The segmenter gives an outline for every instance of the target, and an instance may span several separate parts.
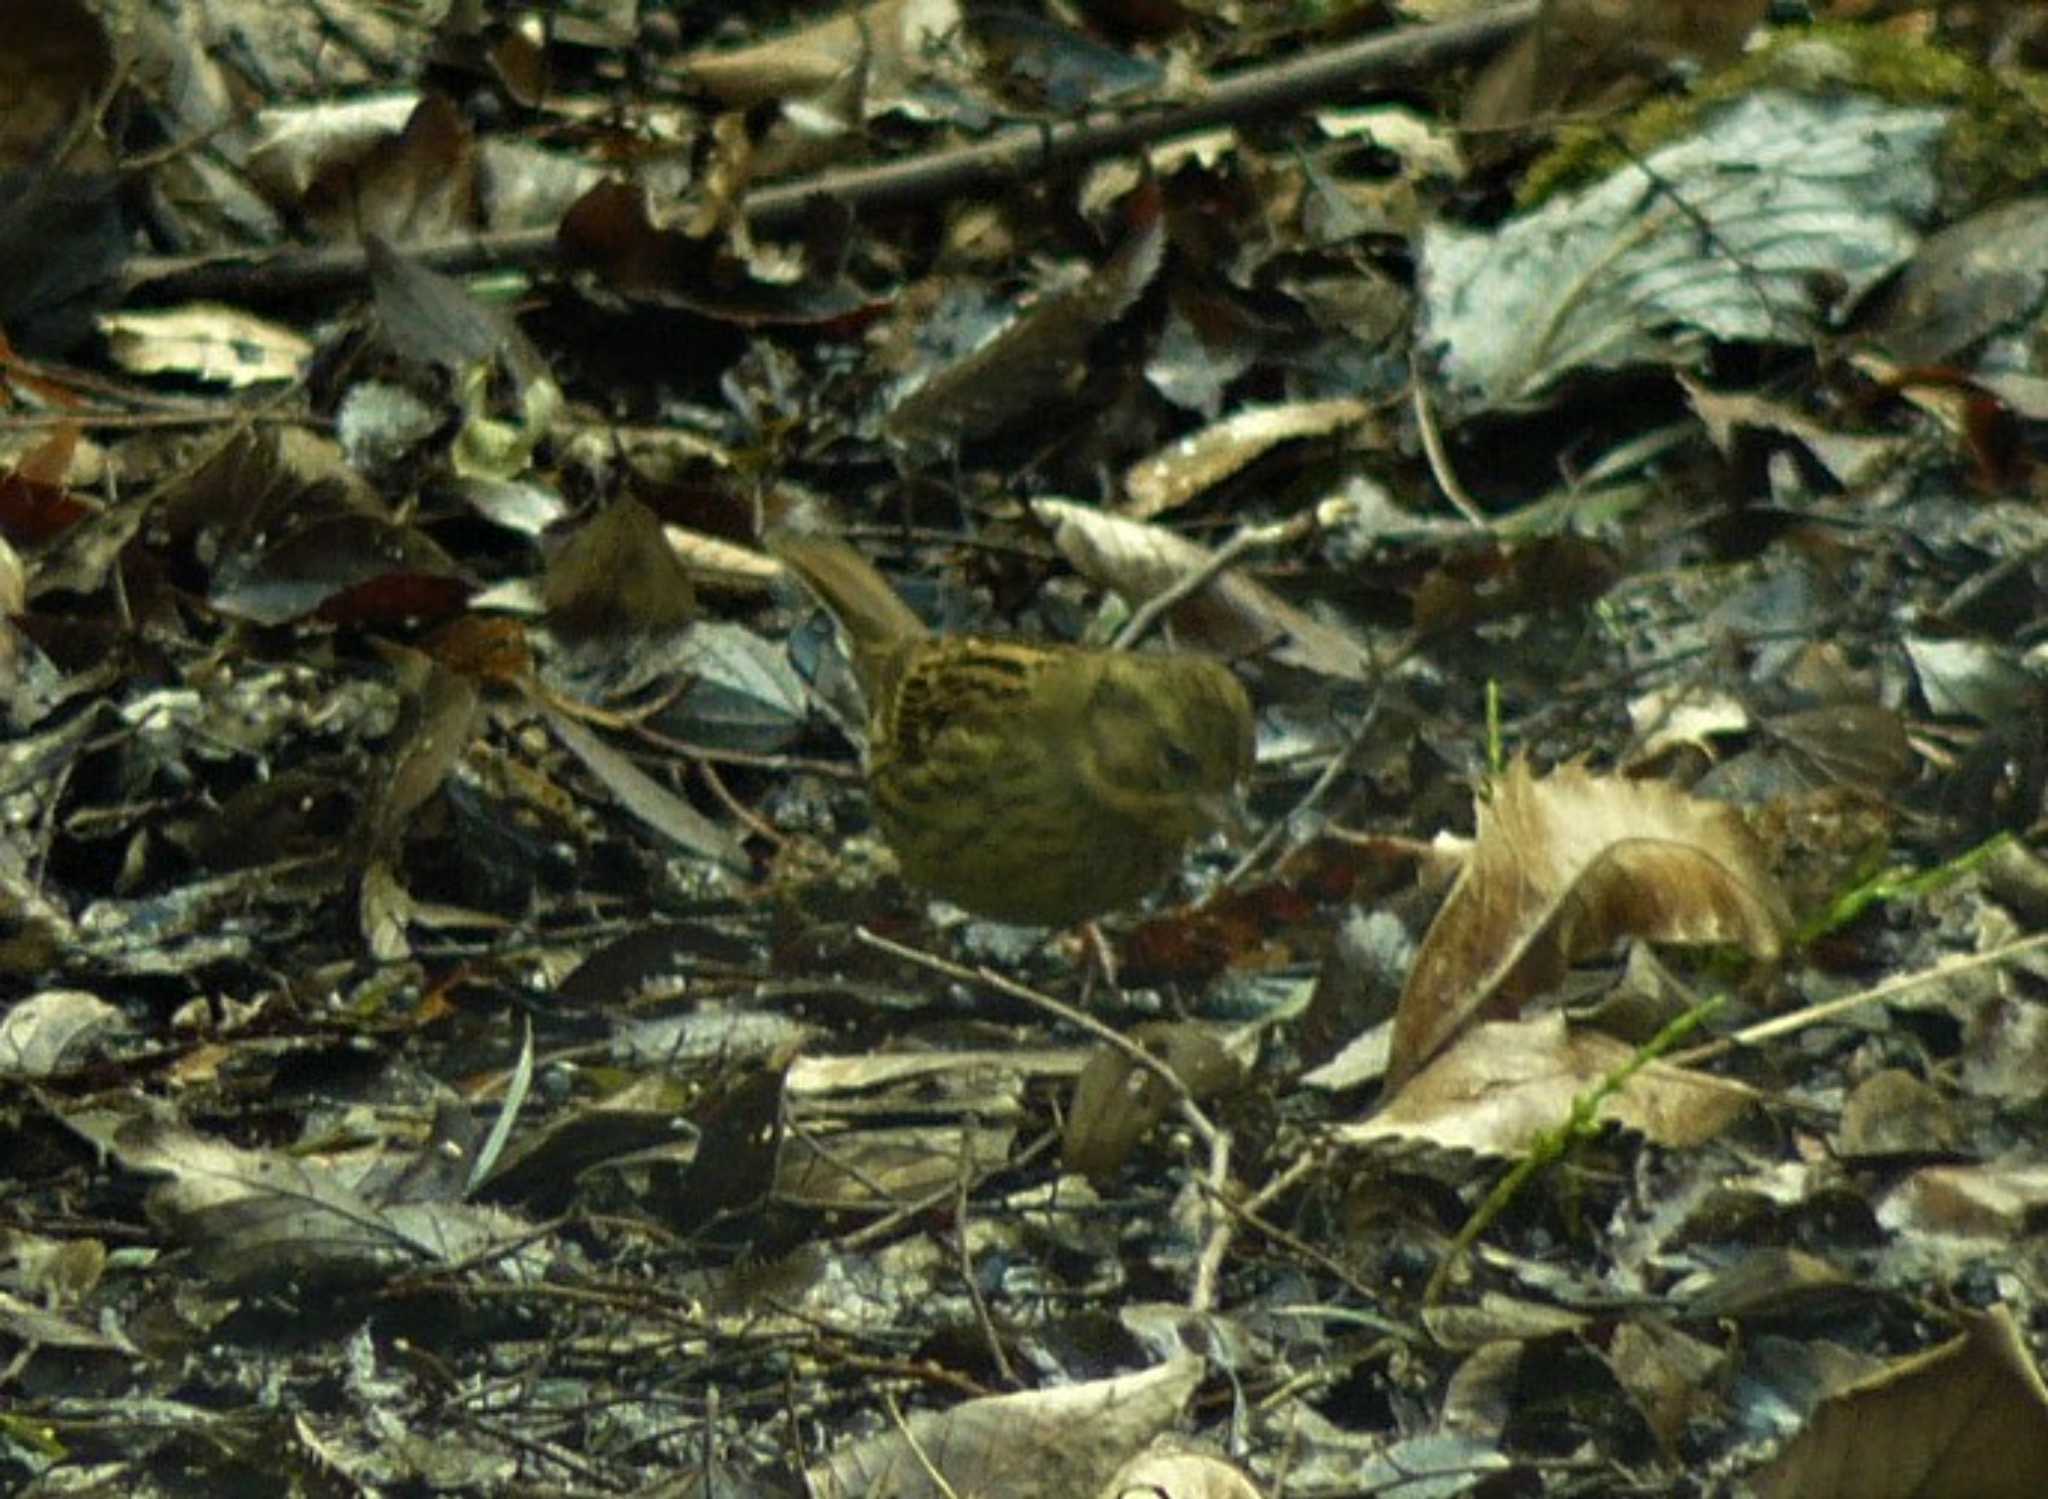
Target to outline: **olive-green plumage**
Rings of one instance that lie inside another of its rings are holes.
[[[1133,903],[1174,872],[1190,840],[1224,820],[1253,763],[1253,717],[1244,689],[1222,663],[1194,655],[1123,652],[1020,640],[933,634],[859,554],[837,538],[777,532],[767,544],[825,603],[844,629],[868,705],[868,774],[877,824],[909,880],[981,916],[1016,923],[1066,925]]]

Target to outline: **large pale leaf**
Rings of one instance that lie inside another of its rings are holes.
[[[1473,1018],[1513,1016],[1523,1001],[1553,985],[1571,963],[1626,937],[1669,943],[1736,944],[1763,958],[1776,957],[1790,917],[1760,848],[1734,807],[1691,797],[1663,783],[1627,781],[1568,765],[1539,780],[1518,760],[1489,789],[1477,806],[1477,835],[1470,857],[1423,942],[1397,1010],[1387,1086],[1396,1089]]]
[[[1948,111],[1846,95],[1824,98],[1766,89],[1737,100],[1699,134],[1673,143],[1578,194],[1561,195],[1500,229],[1474,230],[1439,223],[1423,237],[1421,347],[1434,352],[1452,404],[1471,410],[1534,403],[1559,377],[1576,370],[1692,361],[1704,339],[1804,344],[1827,324],[1829,311],[1849,305],[1913,254],[1937,198],[1936,140],[1948,123]]]

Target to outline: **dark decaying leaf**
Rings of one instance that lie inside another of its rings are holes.
[[[392,243],[445,238],[474,228],[478,221],[478,165],[474,135],[454,104],[444,96],[432,93],[421,99],[397,134],[385,136],[350,154],[330,156],[305,190],[306,215],[330,237],[352,239],[371,233]]]
[[[365,847],[376,852],[390,852],[412,821],[415,813],[437,790],[472,741],[481,699],[475,682],[426,657],[393,649],[391,656],[407,688],[407,713],[388,758],[388,769],[368,814]]]
[[[660,1171],[649,1205],[665,1220],[686,1231],[715,1220],[719,1214],[763,1203],[774,1188],[783,1140],[783,1068],[772,1066],[748,1070],[726,1080],[694,1110],[698,1134],[696,1151],[685,1168]]]
[[[0,529],[14,545],[38,544],[64,532],[91,512],[90,507],[70,493],[65,482],[82,433],[76,423],[61,423],[0,475]]]
[[[706,971],[745,971],[756,956],[744,941],[708,923],[657,924],[632,932],[589,953],[555,988],[555,998],[568,1006],[601,1010],[646,994],[680,991],[692,977]]]
[[[1428,634],[1544,610],[1578,610],[1589,606],[1611,587],[1620,575],[1617,558],[1609,548],[1578,537],[1564,536],[1460,548],[1431,570],[1416,587],[1413,599],[1414,622],[1419,631]]]
[[[279,624],[320,614],[342,621],[387,623],[454,611],[471,591],[446,553],[424,533],[363,515],[343,514],[306,522],[258,551],[236,554],[217,570],[210,600],[222,612],[258,623]]]
[[[1135,224],[1110,258],[1098,269],[1071,286],[1045,294],[979,349],[933,373],[893,406],[886,419],[886,431],[899,442],[940,448],[993,433],[1070,395],[1085,370],[1088,345],[1132,305],[1157,273],[1165,248],[1165,227],[1156,191],[1139,197]]]
[[[84,117],[110,81],[117,63],[115,48],[97,13],[77,0],[52,0],[46,4],[8,8],[0,18],[0,96],[8,101],[7,113],[0,120],[0,167],[19,168],[47,158],[51,150]],[[76,144],[103,166],[105,145],[89,132],[81,132]]]
[[[588,1106],[565,1111],[522,1132],[476,1192],[480,1200],[518,1205],[530,1213],[562,1212],[580,1191],[591,1186],[584,1173],[601,1173],[613,1162],[635,1167],[657,1161],[657,1171],[668,1172],[664,1153],[673,1151],[677,1143],[676,1121],[691,1104],[688,1089],[671,1079],[652,1072]]]
[[[336,847],[307,858],[271,863],[207,879],[190,880],[160,892],[129,898],[102,897],[83,909],[80,927],[68,933],[62,956],[67,961],[108,973],[185,975],[211,964],[247,961],[254,941],[246,917],[251,910],[268,909],[279,922],[301,923],[313,913],[308,901],[330,892],[345,866]]]
[[[583,524],[552,553],[542,590],[551,632],[566,645],[624,650],[647,638],[671,634],[687,626],[697,613],[693,587],[657,517],[643,503],[629,497],[617,499]]]
[[[632,301],[688,311],[741,326],[816,326],[872,312],[877,298],[833,275],[808,275],[778,283],[766,281],[739,267],[716,239],[697,237],[657,222],[642,193],[619,183],[604,183],[588,190],[562,219],[558,234],[563,264],[592,272],[607,290]]]
[[[240,870],[282,861],[331,857],[346,844],[349,833],[356,827],[365,790],[356,764],[351,763],[306,764],[239,788],[223,801],[216,814],[195,819],[190,825],[166,826],[165,836],[185,848],[206,867],[216,871]]]
[[[91,333],[93,314],[109,299],[115,274],[131,249],[121,200],[122,178],[112,170],[107,140],[93,125],[94,111],[118,68],[117,51],[98,15],[77,0],[53,0],[47,4],[0,7],[0,204],[0,325],[19,346],[32,352],[66,353]]]

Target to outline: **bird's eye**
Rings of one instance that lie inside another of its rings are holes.
[[[1162,752],[1162,763],[1169,775],[1176,781],[1191,782],[1199,779],[1200,765],[1198,759],[1193,753],[1182,746],[1174,743],[1167,743]]]

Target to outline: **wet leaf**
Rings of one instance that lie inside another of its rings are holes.
[[[663,787],[577,721],[552,708],[546,713],[551,727],[564,744],[634,816],[687,850],[742,872],[749,869],[749,862],[736,840],[683,799]]]
[[[303,207],[307,217],[329,237],[354,239],[369,232],[394,243],[441,238],[473,228],[479,219],[476,144],[472,132],[451,101],[437,93],[420,99],[398,132],[325,160],[307,185]]]
[[[223,612],[263,624],[279,624],[320,614],[334,620],[392,622],[451,612],[467,598],[469,590],[446,553],[422,532],[362,515],[344,514],[308,521],[257,550],[230,558],[217,570],[209,602]]]

